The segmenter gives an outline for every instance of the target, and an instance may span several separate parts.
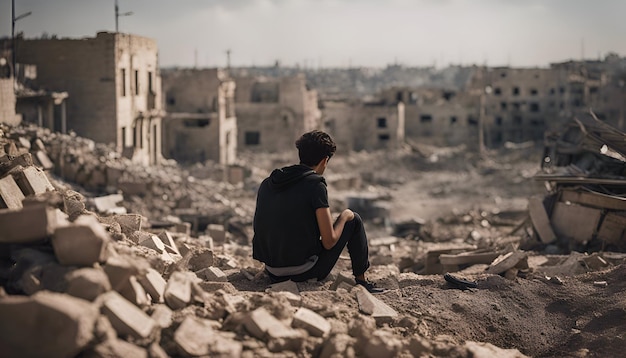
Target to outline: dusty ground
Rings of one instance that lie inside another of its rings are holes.
[[[404,318],[387,327],[396,334],[406,336],[417,333],[434,341],[443,340],[460,344],[467,340],[487,342],[503,348],[515,348],[527,355],[539,357],[611,357],[624,356],[623,349],[626,339],[626,266],[617,261],[607,269],[580,275],[562,277],[563,285],[552,282],[543,274],[530,272],[524,277],[510,279],[484,273],[485,265],[472,267],[457,274],[478,282],[478,289],[462,291],[448,286],[441,275],[418,275],[404,268],[402,274],[394,257],[402,252],[419,257],[433,241],[442,242],[454,239],[458,242],[473,243],[494,240],[504,236],[521,216],[515,214],[511,223],[501,226],[481,225],[480,215],[506,212],[525,214],[528,196],[545,194],[543,184],[530,178],[539,168],[541,148],[492,152],[482,160],[460,148],[436,151],[426,148],[418,152],[410,150],[395,152],[357,153],[349,157],[338,156],[332,160],[327,173],[329,183],[338,174],[358,175],[366,179],[359,191],[379,194],[387,199],[391,222],[398,222],[412,218],[423,218],[430,227],[431,236],[427,238],[414,237],[402,240],[394,246],[395,254],[387,249],[373,248],[370,278],[380,285],[391,289],[378,297],[392,307]],[[328,306],[328,317],[335,318],[334,325],[350,321],[354,300],[342,298],[342,293],[327,293],[333,277],[322,283],[300,283],[299,287],[305,299],[318,306]],[[269,282],[260,274],[258,279],[251,282],[244,280],[232,282],[241,290],[262,291]],[[388,227],[367,223],[371,239],[389,235]],[[329,190],[330,197],[341,198],[354,194],[355,190],[334,190],[331,183]],[[282,165],[289,161],[283,157],[274,160],[256,161],[257,165]],[[349,273],[349,260],[341,259],[335,270]],[[604,287],[595,286],[594,281],[606,281],[608,285]]]

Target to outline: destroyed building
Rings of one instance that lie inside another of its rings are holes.
[[[277,152],[292,148],[294,141],[303,133],[320,127],[321,114],[318,105],[317,92],[308,88],[305,77],[301,75],[277,78],[251,77],[236,77],[237,86],[235,100],[238,131],[239,150]]]
[[[27,76],[29,87],[36,91],[44,90],[42,99],[40,92],[26,93],[23,100],[45,101],[62,104],[59,99],[47,94],[54,92],[68,92],[67,106],[62,106],[57,110],[66,111],[67,124],[55,125],[54,112],[43,122],[41,113],[25,112],[28,117],[34,116],[40,122],[57,131],[68,130],[101,143],[114,143],[118,151],[138,162],[148,164],[158,164],[161,158],[161,121],[163,114],[161,106],[161,84],[158,61],[158,48],[155,40],[130,34],[101,32],[92,38],[70,39],[43,38],[39,39],[17,39],[16,61],[24,68],[33,65],[37,76]],[[48,106],[45,110],[55,112],[56,108]]]
[[[209,159],[220,164],[232,164],[236,159],[237,148],[238,128],[234,99],[235,93],[235,83],[224,69],[173,69],[163,71],[163,90],[165,97],[167,115],[164,121],[163,152],[165,156],[183,162],[203,162]]]
[[[328,100],[322,102],[323,121],[325,130],[332,135],[336,142],[340,151],[355,151],[398,148],[404,141],[405,132],[404,113],[404,104],[400,102],[390,104],[380,100],[370,101],[340,100]]]

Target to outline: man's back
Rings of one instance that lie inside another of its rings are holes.
[[[316,209],[328,207],[328,201],[325,180],[305,165],[294,165],[286,168],[274,170],[270,176],[264,180],[259,188],[254,222],[253,257],[273,267],[299,266],[310,257],[319,254],[322,248],[319,228],[315,214]]]

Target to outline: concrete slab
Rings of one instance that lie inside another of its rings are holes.
[[[504,255],[500,256],[493,261],[487,269],[486,272],[492,274],[499,274],[503,273],[512,268],[516,267],[521,261],[526,259],[528,255],[526,252],[520,251],[516,251],[514,252],[510,252]]]
[[[395,310],[375,297],[363,287],[359,285],[353,290],[356,290],[356,295],[360,311],[371,316],[376,320],[377,324],[387,323],[392,321],[398,314]]]
[[[164,294],[167,283],[160,273],[150,267],[147,272],[147,273],[138,277],[139,282],[150,296],[153,303],[160,303],[164,302]]]
[[[546,244],[556,241],[556,236],[550,224],[550,220],[547,212],[543,203],[543,197],[534,196],[528,199],[528,208],[531,219],[533,226],[537,232],[541,241]]]
[[[188,275],[182,272],[174,272],[170,277],[164,291],[164,300],[169,307],[175,310],[186,307],[191,301],[191,280]]]
[[[248,314],[244,320],[244,325],[250,334],[259,339],[264,340],[268,338],[272,339],[296,339],[301,337],[299,332],[290,328],[271,314],[265,309],[265,308],[260,307]]]

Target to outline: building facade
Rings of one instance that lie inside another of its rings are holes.
[[[220,164],[229,165],[235,163],[237,150],[237,119],[235,115],[235,82],[230,78],[225,70],[217,69],[175,69],[162,71],[163,85],[167,114],[164,122],[163,149],[164,156],[183,162],[202,162],[210,160]]]
[[[138,163],[147,164],[158,164],[161,159],[161,123],[163,115],[157,45],[154,40],[134,35],[119,33],[99,32],[95,38],[71,39],[18,39],[16,53],[17,63],[36,66],[37,75],[30,84],[33,88],[56,92],[67,92],[66,128],[80,135],[102,143],[113,143],[119,152],[124,153]]]
[[[242,150],[276,152],[292,149],[295,141],[304,132],[321,128],[321,113],[318,107],[317,92],[308,88],[303,74],[289,77],[276,78],[254,77],[242,77],[236,78],[237,88],[235,97],[239,148]]]

